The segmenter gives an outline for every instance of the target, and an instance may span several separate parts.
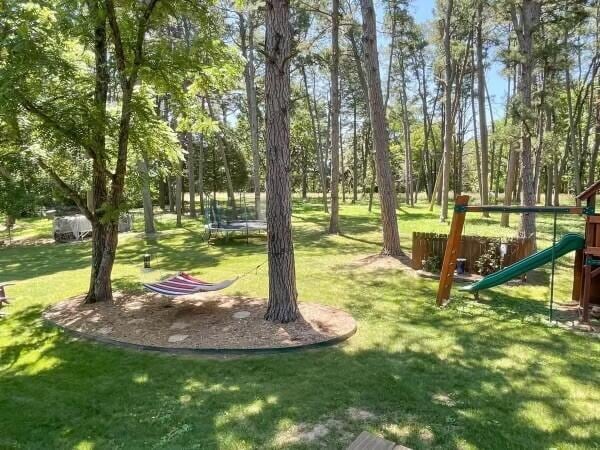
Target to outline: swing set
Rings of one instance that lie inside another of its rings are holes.
[[[580,202],[585,202],[585,206],[574,206],[560,207],[546,206],[542,207],[504,206],[490,205],[472,206],[468,205],[470,196],[462,195],[456,198],[453,218],[444,256],[436,302],[438,306],[444,306],[449,302],[456,264],[459,253],[463,229],[467,212],[494,212],[550,214],[554,215],[553,232],[553,245],[549,248],[533,254],[462,289],[477,296],[479,291],[503,284],[547,263],[552,263],[550,302],[550,319],[552,319],[552,313],[554,294],[554,280],[556,259],[575,250],[574,277],[572,292],[572,300],[579,303],[580,320],[585,323],[589,322],[591,304],[600,305],[600,215],[595,212],[596,196],[600,189],[600,181],[597,181],[576,197]],[[557,243],[557,218],[558,214],[586,215],[585,237],[575,233],[567,233]]]

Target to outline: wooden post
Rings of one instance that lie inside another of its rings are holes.
[[[589,301],[591,293],[590,291],[591,287],[591,277],[592,279],[591,270],[591,266],[586,264],[584,267],[583,282],[583,294],[581,300],[581,321],[586,324],[589,323]]]
[[[446,246],[440,279],[436,304],[442,306],[448,302],[452,286],[457,257],[466,215],[466,211],[458,211],[455,209],[452,219],[451,227]],[[461,195],[456,198],[455,207],[467,206],[470,197],[467,195]]]
[[[583,250],[577,250],[576,252],[574,266],[574,277],[572,295],[572,301],[579,301],[581,296],[582,288],[582,281],[583,263],[584,259]]]

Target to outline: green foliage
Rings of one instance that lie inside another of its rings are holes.
[[[501,256],[499,250],[499,242],[495,243],[490,243],[487,248],[475,262],[475,267],[478,273],[483,276],[493,273],[497,271],[501,268]]]
[[[426,258],[422,263],[423,263],[423,269],[428,272],[434,273],[438,273],[441,271],[442,265],[442,260],[439,256],[435,255],[431,255]]]

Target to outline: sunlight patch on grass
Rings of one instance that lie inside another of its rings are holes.
[[[148,374],[140,374],[132,376],[132,379],[134,383],[141,384],[147,383],[149,381],[149,377]]]
[[[529,424],[546,433],[551,433],[556,431],[559,427],[559,422],[554,421],[552,418],[552,410],[546,403],[539,401],[528,401],[523,403],[518,414],[521,419],[528,422]]]
[[[76,450],[93,450],[96,448],[95,444],[91,441],[89,440],[85,440],[76,444],[73,448]]]

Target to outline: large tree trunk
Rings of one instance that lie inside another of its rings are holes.
[[[443,27],[444,31],[443,39],[445,68],[444,89],[445,96],[444,99],[444,140],[442,164],[442,181],[441,186],[442,198],[440,214],[440,221],[445,222],[448,218],[449,188],[450,190],[450,169],[452,162],[453,130],[453,116],[452,112],[453,108],[452,95],[453,71],[451,49],[451,23],[453,4],[453,0],[448,0],[446,7],[446,13]]]
[[[522,106],[525,111],[522,115],[521,120],[521,173],[522,189],[521,202],[522,206],[530,207],[535,206],[536,199],[532,158],[532,138],[530,128],[527,122],[528,113],[531,109],[532,103],[532,87],[534,63],[533,46],[533,35],[539,22],[540,10],[540,2],[533,0],[522,0],[519,17],[514,7],[512,8],[513,24],[518,38],[520,57],[518,91]],[[536,218],[534,213],[522,213],[521,218],[520,234],[524,237],[531,238],[536,242]]]
[[[480,153],[481,151],[481,203],[486,205],[489,204],[489,187],[488,174],[489,169],[488,154],[489,154],[487,121],[485,99],[486,95],[485,82],[485,73],[483,57],[483,35],[482,31],[483,17],[483,0],[479,0],[477,15],[476,45],[477,63],[477,91],[479,119]],[[489,217],[489,213],[484,212],[483,217]]]
[[[339,82],[339,0],[332,0],[332,42],[331,81],[330,85],[331,99],[330,98],[331,106],[331,212],[329,226],[329,234],[339,234],[339,185],[340,163],[339,159],[340,149],[340,105]]]
[[[290,150],[289,145],[290,75],[291,29],[288,0],[273,0],[266,3],[266,27],[265,48],[266,56],[265,86],[266,108],[267,204],[269,283],[269,299],[265,319],[273,321],[284,322],[296,321],[298,314],[295,266],[291,218]]]
[[[375,147],[375,157],[378,186],[381,205],[381,216],[383,228],[383,246],[382,253],[395,256],[401,254],[396,208],[397,201],[395,187],[390,164],[389,147],[389,136],[382,95],[377,46],[375,11],[372,0],[361,0],[361,6],[363,21],[363,42],[365,58],[365,69],[367,75],[369,107]]]
[[[92,249],[90,282],[88,291],[85,298],[85,303],[93,303],[97,301],[112,301],[112,293],[110,283],[110,272],[107,280],[99,278],[106,244],[105,233],[107,226],[100,221],[108,198],[107,179],[105,173],[105,163],[99,158],[95,158],[92,165],[92,204],[90,209],[91,215],[90,219],[92,224]],[[94,135],[92,140],[95,146],[95,151],[99,154],[104,154],[106,146],[106,122],[107,116],[106,112],[109,80],[107,42],[107,15],[103,8],[99,8],[97,2],[89,1],[91,12],[95,18],[94,41],[95,65],[96,70],[95,79],[94,104],[97,120],[93,131]]]
[[[89,291],[85,297],[86,302],[112,301],[111,275],[118,242],[118,212],[122,206],[127,164],[129,136],[132,112],[132,98],[140,65],[142,64],[144,37],[150,18],[158,0],[151,0],[145,7],[137,21],[137,38],[133,50],[135,56],[128,68],[120,35],[115,8],[113,2],[105,2],[104,7],[99,7],[99,2],[90,1],[88,5],[94,21],[94,47],[96,72],[94,102],[96,124],[93,128],[93,168],[92,183],[94,211],[90,211],[87,207],[80,206],[92,224],[92,266]],[[117,142],[117,153],[114,173],[111,177],[110,191],[108,187],[105,141],[107,118],[106,110],[109,80],[107,49],[107,22],[110,26],[115,50],[115,63],[119,76],[121,91],[121,103]],[[110,211],[110,216],[105,215],[105,211]]]

